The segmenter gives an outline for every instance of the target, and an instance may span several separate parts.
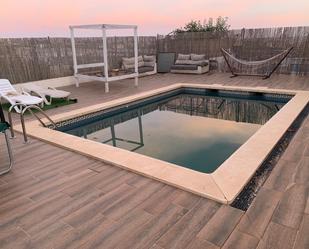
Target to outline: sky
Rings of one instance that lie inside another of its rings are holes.
[[[203,20],[211,17],[215,18],[219,16],[228,17],[231,28],[252,28],[267,27],[290,26],[309,26],[309,0],[129,0],[125,1],[115,0],[0,0],[0,37],[44,37],[48,36],[57,37],[64,37],[69,36],[69,25],[106,23],[121,24],[137,24],[139,27],[139,35],[147,35],[166,34],[192,20]]]

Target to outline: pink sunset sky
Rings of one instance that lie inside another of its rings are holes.
[[[139,27],[139,35],[146,35],[166,34],[178,27],[182,26],[190,20],[204,20],[205,18],[221,16],[228,17],[231,28],[249,28],[264,27],[287,26],[305,26],[309,25],[309,0],[129,0],[125,1],[101,0],[0,0],[0,37],[25,37],[58,36],[69,36],[68,26],[74,24],[89,24],[104,23],[127,24],[137,24]]]

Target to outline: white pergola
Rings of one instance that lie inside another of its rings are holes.
[[[82,25],[70,26],[71,38],[73,58],[74,74],[76,81],[76,87],[79,87],[79,80],[100,81],[105,82],[105,92],[109,92],[109,82],[119,80],[130,78],[135,78],[135,86],[138,86],[138,46],[137,25],[126,25],[104,24],[96,24],[94,25]],[[135,67],[134,73],[126,74],[118,76],[113,76],[109,77],[108,72],[109,72],[108,65],[108,56],[107,39],[107,35],[106,30],[114,30],[116,29],[129,29],[133,30],[134,36],[134,49]],[[96,63],[82,64],[78,64],[77,61],[75,41],[75,29],[102,30],[103,46],[103,62]],[[103,77],[84,74],[78,71],[79,69],[92,68],[96,67],[103,67],[104,76]]]

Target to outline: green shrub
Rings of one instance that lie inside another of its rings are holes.
[[[203,23],[199,20],[192,20],[183,27],[175,29],[172,33],[175,34],[183,33],[188,32],[226,32],[229,30],[230,26],[228,23],[228,18],[219,16],[220,17],[217,17],[215,23],[213,19],[214,18],[205,19]]]

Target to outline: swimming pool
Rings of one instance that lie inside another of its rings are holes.
[[[248,93],[232,91],[219,91],[189,88],[183,88],[140,101],[108,110],[103,113],[97,113],[87,118],[62,125],[57,129],[63,132],[134,152],[158,159],[204,173],[212,173],[231,155],[288,102],[291,96],[285,95]]]
[[[62,113],[51,117],[57,124],[57,130],[50,127],[44,127],[36,121],[31,121],[26,123],[28,135],[52,144],[136,173],[226,204],[232,203],[273,150],[277,144],[308,103],[309,99],[309,92],[304,91],[273,89],[262,87],[242,87],[183,83],[179,83],[165,87]],[[22,131],[22,126],[15,126],[16,131]],[[167,158],[172,151],[176,156],[172,158]],[[185,160],[179,158],[183,153]],[[199,148],[206,152],[200,153]],[[170,145],[165,148],[163,144]],[[153,148],[157,149],[155,154]]]

